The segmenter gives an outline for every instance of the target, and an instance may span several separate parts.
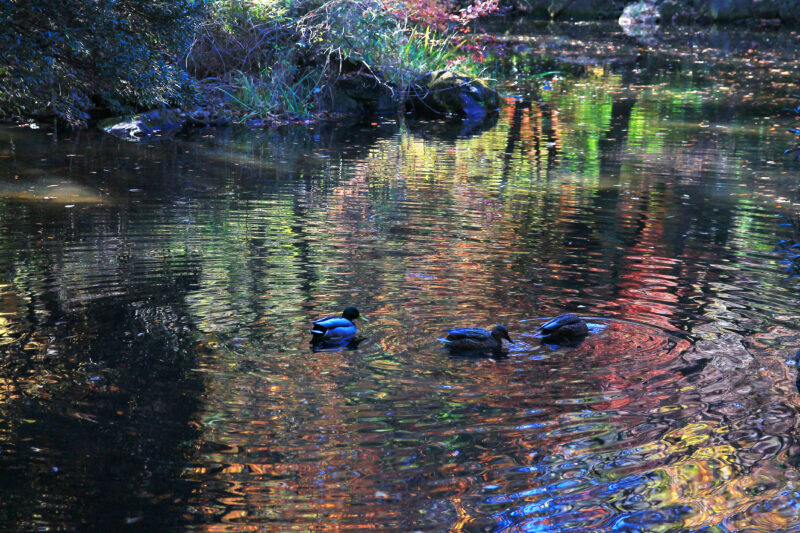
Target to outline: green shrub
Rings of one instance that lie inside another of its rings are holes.
[[[297,26],[297,20],[313,3],[297,0],[213,0],[209,5],[206,19],[198,26],[195,38],[186,60],[188,71],[200,81],[204,89],[205,102],[212,110],[223,100],[222,108],[231,108],[236,114],[233,119],[237,121],[245,121],[252,118],[271,119],[310,114],[314,106],[314,96],[320,76],[319,70],[308,62],[314,52],[302,42]]]
[[[298,22],[298,27],[306,43],[319,48],[323,57],[342,57],[362,62],[388,82],[403,87],[423,72],[443,68],[453,48],[449,39],[429,27],[422,29],[412,24],[407,16],[397,16],[397,10],[390,9],[394,3],[382,0],[329,0],[304,16]],[[396,4],[404,8],[406,3]]]
[[[191,42],[195,28],[205,9],[205,0],[0,0],[0,115],[54,115],[73,125],[85,125],[89,110],[95,103],[120,112],[134,107],[147,108],[162,106],[181,99],[192,91],[192,80],[179,65]]]
[[[295,3],[291,0],[211,0],[205,18],[196,29],[196,35],[186,61],[189,72],[199,79],[214,77],[224,78],[238,72],[257,74],[274,62],[276,56],[288,57],[292,55],[297,38],[289,8]]]
[[[428,0],[422,3],[409,0],[216,0],[211,3],[208,18],[200,28],[187,60],[189,72],[206,82],[210,79],[216,83],[204,85],[224,94],[229,105],[240,110],[239,119],[307,115],[317,110],[328,86],[356,70],[374,74],[382,82],[401,91],[395,93],[399,101],[403,99],[403,88],[423,73],[453,66],[453,52],[460,46],[460,39],[453,36],[479,14],[486,14],[496,9],[496,4],[486,0],[469,4],[471,8],[451,13],[452,5],[445,0]],[[474,74],[470,68],[462,68],[465,74]]]

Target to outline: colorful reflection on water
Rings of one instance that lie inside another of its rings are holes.
[[[514,57],[504,110],[489,129],[465,135],[461,124],[371,124],[253,132],[205,131],[170,142],[131,145],[86,132],[59,137],[12,127],[0,129],[0,466],[3,472],[0,518],[8,530],[134,530],[265,531],[340,529],[496,531],[784,531],[800,525],[795,354],[800,344],[797,280],[786,279],[774,249],[790,229],[780,223],[798,208],[798,164],[787,156],[787,82],[798,78],[794,66],[778,68],[779,56],[716,46],[695,53],[705,64],[647,51],[646,60],[630,67],[592,66],[541,91]],[[504,323],[515,340],[505,359],[451,357],[436,340],[447,327]],[[309,345],[309,321],[353,304],[369,317],[359,349],[313,353]],[[593,334],[579,346],[551,350],[533,337],[542,320],[568,310],[591,318]],[[746,59],[751,62],[760,93],[730,70]],[[775,32],[747,38],[797,40],[793,34]]]

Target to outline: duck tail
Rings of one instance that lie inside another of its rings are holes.
[[[314,324],[311,329],[310,331],[315,338],[320,338],[324,337],[327,332],[327,328],[318,324]]]

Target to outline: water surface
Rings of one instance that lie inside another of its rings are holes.
[[[797,405],[793,358],[800,344],[798,282],[786,270],[778,242],[797,236],[787,217],[797,212],[799,165],[782,151],[789,146],[797,74],[794,32],[718,31],[651,48],[619,35],[612,26],[513,26],[503,38],[516,45],[492,63],[506,98],[501,114],[487,127],[383,120],[256,132],[205,129],[170,141],[133,144],[86,132],[69,134],[15,127],[0,128],[0,519],[8,530],[266,531],[352,529],[455,531],[781,531],[799,527]],[[515,342],[500,359],[451,357],[436,341],[446,327],[507,325]],[[359,328],[365,339],[356,350],[313,352],[309,345],[309,321],[355,304],[371,321]],[[551,350],[533,337],[540,322],[564,311],[588,317],[595,332],[580,346]],[[571,65],[556,79],[536,79],[539,49],[555,49]]]

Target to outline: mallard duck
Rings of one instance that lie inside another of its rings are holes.
[[[328,342],[338,343],[344,340],[350,339],[356,335],[357,329],[352,320],[360,319],[366,322],[369,321],[365,317],[361,316],[357,308],[350,306],[344,309],[341,317],[331,316],[314,321],[311,329],[312,337],[312,343],[316,344]]]
[[[503,338],[513,343],[505,326],[501,325],[497,325],[490,332],[482,328],[461,328],[451,329],[445,339],[440,339],[449,350],[468,352],[482,352],[499,350],[503,344]]]
[[[568,344],[577,342],[581,340],[587,335],[589,330],[587,325],[581,318],[574,314],[565,314],[556,317],[542,325],[540,330],[537,336],[546,344]]]

